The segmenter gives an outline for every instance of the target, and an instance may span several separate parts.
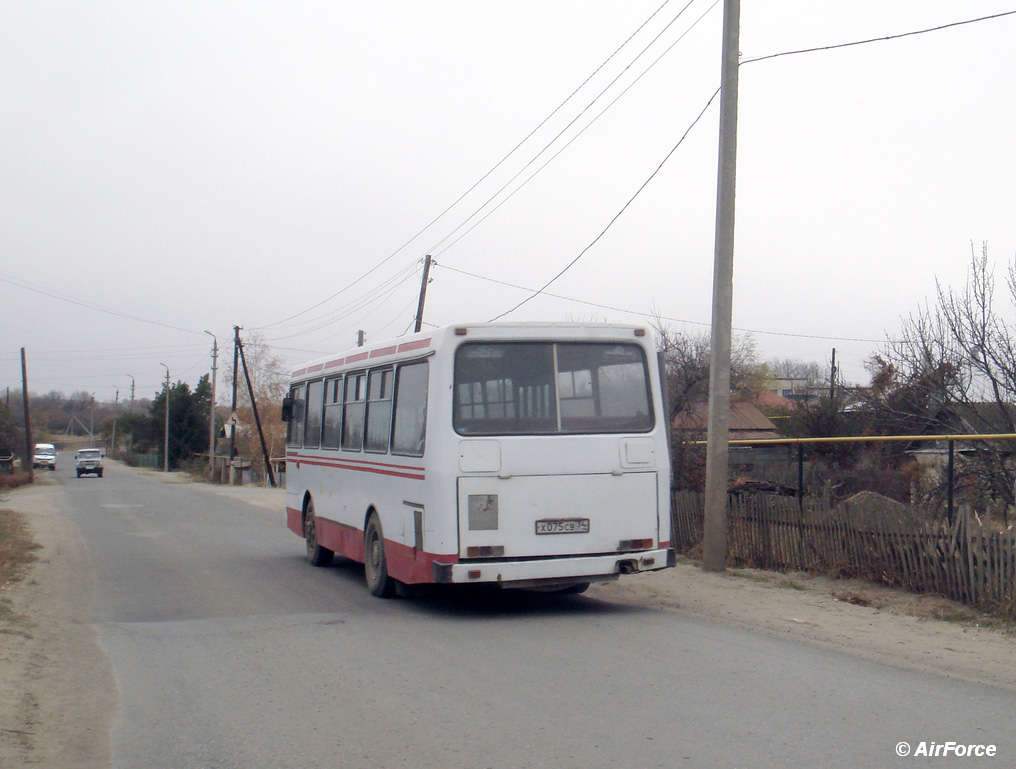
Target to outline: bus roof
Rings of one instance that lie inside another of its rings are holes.
[[[333,370],[339,370],[354,366],[366,366],[407,357],[416,357],[438,349],[457,337],[470,337],[488,339],[600,339],[652,338],[646,326],[622,324],[545,322],[514,322],[510,323],[477,323],[455,324],[360,347],[355,347],[343,352],[318,358],[292,372],[291,380],[311,379]]]

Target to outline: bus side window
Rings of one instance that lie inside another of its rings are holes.
[[[324,417],[321,448],[339,448],[341,433],[342,396],[342,377],[325,380],[325,394]]]
[[[396,376],[394,415],[391,450],[393,454],[418,457],[423,456],[425,447],[429,365],[427,361],[400,366]]]
[[[287,445],[297,447],[302,446],[306,413],[305,386],[301,384],[293,386],[290,391],[291,407],[291,417],[287,427]]]
[[[344,450],[358,451],[362,449],[365,413],[366,379],[365,372],[346,376],[343,401],[343,418],[341,446]]]
[[[304,446],[311,448],[319,447],[321,436],[324,383],[321,379],[308,383],[307,391],[306,425],[304,439]]]
[[[392,384],[394,376],[394,371],[390,369],[372,370],[368,378],[368,395],[366,412],[366,426],[365,451],[379,453],[387,453],[390,432],[392,413]]]

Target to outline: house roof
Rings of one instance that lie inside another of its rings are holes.
[[[773,424],[754,404],[747,402],[735,402],[730,404],[729,439],[736,440],[755,440],[781,437]],[[705,401],[693,405],[691,409],[678,414],[673,421],[673,427],[679,430],[706,433],[708,424],[708,405]]]
[[[799,403],[789,399],[767,389],[762,389],[754,396],[754,403],[758,406],[783,411],[793,411],[799,408]]]
[[[1005,432],[1009,430],[1008,424],[1016,424],[1016,406],[1009,404],[1000,404],[993,402],[980,402],[976,403],[968,403],[948,404],[940,410],[937,417],[938,421],[951,425],[955,431],[963,433],[988,433]]]

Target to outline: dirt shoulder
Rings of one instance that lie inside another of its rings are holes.
[[[90,622],[94,580],[83,541],[75,528],[60,513],[55,502],[61,491],[46,478],[31,486],[19,488],[0,497],[0,507],[24,513],[36,542],[42,546],[24,579],[4,589],[2,597],[10,609],[0,627],[0,754],[0,767],[40,766],[57,769],[97,769],[110,766],[109,735],[116,703],[115,682],[110,664],[100,649]]]
[[[1016,636],[1011,629],[951,601],[934,596],[918,596],[858,581],[842,581],[800,574],[786,575],[750,570],[707,573],[690,561],[664,571],[628,577],[617,582],[593,586],[587,595],[601,600],[636,605],[735,626],[923,672],[1016,690]],[[115,706],[115,681],[90,624],[94,582],[84,544],[76,530],[57,509],[58,488],[45,482],[3,495],[0,506],[25,512],[41,549],[25,580],[7,587],[0,597],[10,604],[13,617],[0,626],[0,767],[34,765],[67,769],[88,769],[109,766],[109,734]],[[285,492],[271,489],[197,486],[210,493],[232,497],[281,514]],[[129,472],[148,473],[166,483],[194,483],[189,477],[127,468]]]

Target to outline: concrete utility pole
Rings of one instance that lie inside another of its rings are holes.
[[[229,483],[232,484],[234,480],[233,475],[233,464],[235,449],[235,439],[236,425],[235,421],[237,404],[237,396],[240,338],[239,336],[240,326],[234,326],[234,350],[233,363],[230,435],[228,464],[229,470]]]
[[[713,286],[705,509],[703,551],[703,568],[707,571],[724,571],[726,564],[726,548],[730,390],[730,369],[732,325],[733,260],[736,163],[736,142],[739,48],[739,0],[724,0],[720,111],[720,127]]]
[[[26,351],[24,347],[21,350],[22,386],[25,429],[25,469],[27,469],[30,483],[34,483],[34,449],[32,441],[30,411],[30,399],[27,382],[27,368]]]
[[[110,453],[115,455],[116,451],[116,432],[118,416],[119,390],[118,386],[114,385],[115,393],[115,397],[113,417],[111,442],[110,447]]]
[[[432,257],[428,254],[425,258],[420,292],[418,306],[415,323],[415,332],[419,333],[422,329],[423,316],[427,287],[429,280],[429,273],[432,262]]]
[[[203,332],[213,336],[211,392],[211,401],[209,419],[209,479],[214,481],[215,428],[216,383],[217,377],[217,337],[207,330]]]
[[[170,371],[168,366],[163,363],[159,363],[166,368],[165,393],[166,398],[165,411],[165,425],[164,448],[164,472],[169,473],[169,423],[170,401]]]

